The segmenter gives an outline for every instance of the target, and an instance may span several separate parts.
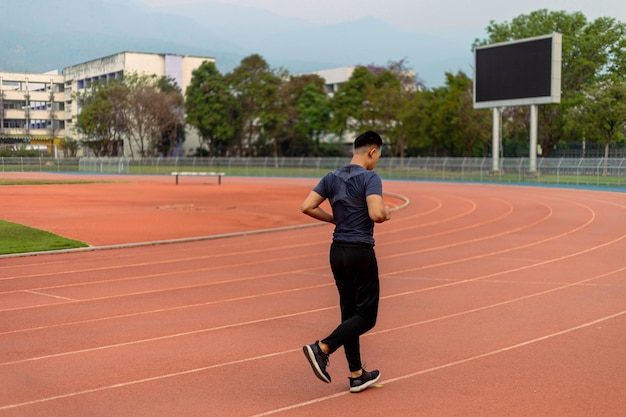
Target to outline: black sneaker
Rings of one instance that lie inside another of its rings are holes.
[[[308,345],[303,346],[303,350],[305,355],[309,362],[315,374],[318,378],[324,382],[329,383],[331,382],[331,378],[326,369],[327,365],[328,367],[329,358],[327,354],[323,353],[319,346],[317,340],[314,344]]]
[[[377,369],[370,372],[363,369],[361,376],[354,378],[349,378],[350,382],[350,392],[355,393],[360,392],[366,389],[377,382],[380,377],[380,373]]]

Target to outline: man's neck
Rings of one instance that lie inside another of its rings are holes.
[[[351,161],[351,164],[360,166],[365,169],[368,169],[368,166],[367,161],[362,158],[358,156],[354,156]]]

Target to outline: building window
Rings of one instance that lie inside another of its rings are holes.
[[[11,128],[16,129],[14,128],[20,129],[24,128],[24,121],[22,120],[9,119],[5,119],[3,122],[3,128]]]
[[[24,108],[25,106],[25,102],[23,101],[4,101],[3,106],[4,109],[11,110],[20,110]]]

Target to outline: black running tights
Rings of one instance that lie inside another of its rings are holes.
[[[380,292],[377,262],[373,246],[368,244],[333,242],[330,251],[330,263],[340,298],[341,324],[327,337],[321,341],[329,345],[332,353],[343,345],[350,371],[355,372],[362,369],[359,336],[374,327],[377,318]]]

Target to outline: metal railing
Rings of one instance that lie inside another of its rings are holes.
[[[538,158],[535,172],[529,172],[529,158],[501,158],[498,170],[494,170],[492,158],[409,157],[403,158],[382,157],[376,169],[383,178],[391,179],[516,183],[592,185],[597,186],[626,186],[626,158]],[[56,158],[2,157],[0,161],[0,172],[70,172],[136,175],[167,175],[175,171],[221,171],[227,175],[250,176],[279,176],[318,177],[349,162],[350,157],[335,157],[325,158],[305,157],[217,158],[207,157],[145,158],[141,159],[119,158]]]

